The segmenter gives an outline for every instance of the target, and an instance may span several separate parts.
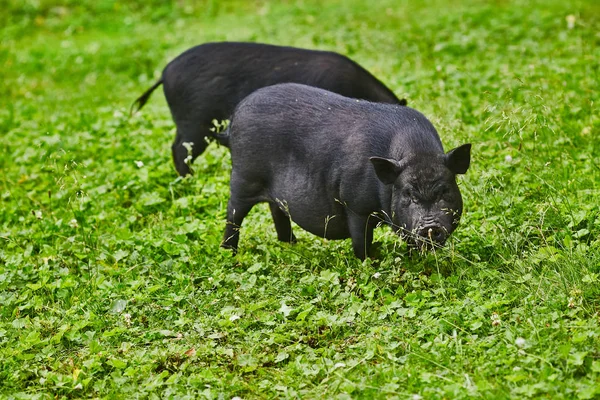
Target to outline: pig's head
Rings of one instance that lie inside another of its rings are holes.
[[[370,157],[378,178],[382,183],[393,186],[391,201],[391,218],[395,229],[412,245],[421,248],[426,248],[432,245],[442,245],[457,226],[462,213],[463,204],[461,195],[456,182],[456,174],[464,174],[470,166],[470,154],[471,144],[465,144],[441,155],[416,155],[399,161],[378,157]]]

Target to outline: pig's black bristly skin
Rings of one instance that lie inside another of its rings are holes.
[[[239,230],[244,218],[253,206],[260,202],[269,202],[279,240],[294,241],[289,218],[304,229],[316,235],[331,239],[351,238],[355,255],[362,260],[369,254],[375,226],[383,220],[418,245],[428,242],[441,245],[457,226],[462,210],[462,198],[456,182],[456,174],[466,172],[470,162],[470,144],[463,145],[445,154],[439,136],[430,122],[418,111],[408,108],[347,98],[324,90],[297,84],[280,84],[258,90],[243,100],[236,108],[227,131],[218,136],[218,140],[230,146],[232,160],[230,192],[223,246],[234,250],[238,248]]]
[[[132,106],[132,111],[141,109],[148,100],[154,89],[163,84],[165,96],[177,128],[176,138],[172,146],[173,159],[178,173],[183,176],[190,173],[189,165],[204,151],[207,145],[205,138],[213,136],[210,130],[213,120],[223,120],[229,118],[235,107],[242,99],[257,89],[274,84],[288,82],[300,83],[329,90],[344,96],[391,104],[406,105],[406,100],[397,98],[392,91],[366,70],[350,59],[337,53],[253,43],[218,42],[199,45],[184,52],[168,64],[163,71],[162,78],[137,99]],[[192,143],[191,155],[182,143]]]

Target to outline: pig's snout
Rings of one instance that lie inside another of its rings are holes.
[[[437,225],[427,225],[422,227],[416,232],[418,236],[416,241],[418,246],[422,248],[427,247],[434,245],[443,245],[448,237],[449,235],[446,229],[441,226]]]

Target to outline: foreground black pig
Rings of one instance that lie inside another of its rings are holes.
[[[320,89],[298,84],[281,84],[257,90],[241,102],[232,116],[228,130],[220,136],[220,141],[231,148],[232,166],[226,228],[222,246],[237,251],[239,228],[251,208],[259,202],[269,202],[279,240],[291,242],[295,240],[291,230],[290,218],[304,229],[316,235],[330,239],[351,238],[355,255],[362,260],[367,256],[373,239],[373,230],[380,221],[386,222],[415,245],[442,245],[458,224],[462,211],[462,199],[456,181],[456,174],[464,174],[470,166],[470,144],[465,144],[445,154],[439,136],[430,122],[420,113],[410,108],[369,102],[345,97]]]
[[[163,71],[162,78],[135,101],[133,107],[142,108],[154,90],[163,83],[165,96],[177,128],[176,138],[172,146],[173,159],[178,173],[183,176],[191,172],[189,166],[205,149],[207,145],[205,138],[211,135],[212,120],[223,120],[229,117],[238,103],[245,97],[257,89],[278,83],[293,82],[322,88],[350,97],[385,103],[406,105],[406,101],[398,99],[388,88],[362,67],[348,58],[334,52],[318,51],[254,43],[221,42],[203,44],[187,50],[168,64]],[[185,145],[192,142],[191,159]]]

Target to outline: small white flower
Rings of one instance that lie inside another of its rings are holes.
[[[521,337],[517,337],[515,341],[515,345],[518,347],[524,347],[526,343],[526,340],[523,338]]]
[[[236,315],[231,315],[229,319],[232,322],[237,320],[241,318],[240,316]]]
[[[567,23],[568,30],[569,29],[573,29],[575,25],[576,17],[573,15],[567,15],[565,19],[566,19]]]
[[[137,161],[134,161],[136,165],[138,168],[142,168],[144,165],[145,164],[141,161],[135,160]]]
[[[41,220],[43,216],[42,211],[40,210],[36,210],[34,213],[34,214],[36,218]]]
[[[505,158],[505,162],[509,163],[513,161],[513,160],[512,156],[508,155],[506,155]]]
[[[73,228],[77,228],[78,227],[78,223],[77,219],[71,219],[69,222],[69,226]]]
[[[122,315],[124,316],[123,317],[127,326],[130,326],[132,322],[131,319],[131,314],[127,313],[126,313]]]
[[[74,389],[80,390],[83,389],[83,385],[80,383],[78,383],[75,387],[74,385]]]
[[[177,333],[176,338],[177,339],[181,339],[183,338],[183,334],[181,333]]]
[[[375,273],[371,276],[375,279],[381,278],[379,277],[382,275],[378,272]]]
[[[495,312],[493,314],[492,312],[491,318],[492,322],[492,326],[499,326],[501,323],[501,319],[499,315]]]
[[[192,152],[193,142],[183,142],[182,144],[186,149],[188,153],[190,153]]]
[[[339,362],[334,365],[334,369],[341,368],[347,367],[346,366],[346,364],[342,362]]]
[[[184,159],[184,163],[187,165],[189,165],[190,164],[192,160],[192,157],[193,156],[189,155]]]

